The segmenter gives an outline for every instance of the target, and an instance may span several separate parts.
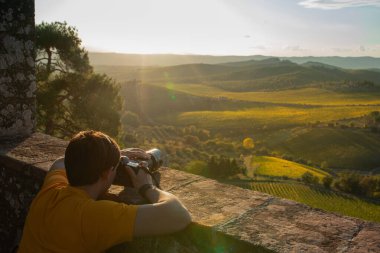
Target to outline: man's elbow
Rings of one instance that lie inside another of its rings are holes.
[[[192,221],[192,218],[190,214],[187,209],[184,209],[181,219],[180,223],[179,221],[180,226],[179,230],[185,229]]]
[[[173,214],[173,217],[175,217],[175,221],[174,223],[176,226],[176,230],[179,230],[177,231],[184,229],[192,222],[192,218],[191,215],[187,209],[181,204],[179,208],[176,208],[175,214]]]

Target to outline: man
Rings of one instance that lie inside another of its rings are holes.
[[[130,240],[134,237],[172,233],[184,228],[192,221],[189,212],[174,195],[156,188],[152,185],[152,177],[141,169],[137,174],[130,168],[125,168],[134,186],[151,204],[137,206],[97,199],[108,190],[114,180],[120,157],[120,150],[115,141],[103,133],[94,131],[84,131],[77,134],[69,143],[65,152],[65,157],[55,161],[48,172],[43,185],[40,191],[32,202],[25,224],[22,238],[18,252],[102,252],[113,246]],[[147,158],[147,154],[143,150],[133,149],[129,155],[142,158]]]

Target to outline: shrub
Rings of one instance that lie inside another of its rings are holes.
[[[125,111],[121,118],[121,123],[124,125],[126,125],[134,127],[138,127],[140,124],[140,120],[137,114],[134,113],[129,111]]]
[[[200,141],[198,137],[196,136],[191,135],[187,135],[185,136],[184,137],[184,142],[189,145],[193,145],[191,146],[197,145]]]
[[[207,173],[207,163],[203,161],[195,160],[190,162],[185,166],[185,171],[195,174],[202,175],[206,175]]]
[[[304,182],[308,184],[317,184],[319,182],[319,178],[315,176],[311,173],[310,172],[306,172],[302,175],[301,180]]]
[[[137,143],[137,141],[136,137],[132,134],[126,133],[123,138],[124,139],[124,143],[128,146],[131,144]]]
[[[331,176],[327,176],[323,178],[322,182],[325,188],[330,189],[331,187],[332,181],[333,183],[333,178]]]
[[[199,130],[197,134],[197,136],[198,136],[200,140],[204,141],[208,139],[209,139],[210,135],[210,132],[207,130],[201,129],[203,130]]]
[[[327,161],[322,161],[320,167],[320,168],[325,169],[329,168],[328,167],[328,165]]]

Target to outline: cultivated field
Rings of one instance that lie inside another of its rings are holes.
[[[268,127],[273,127],[278,128],[301,125],[317,122],[326,122],[359,117],[374,111],[380,110],[380,106],[346,106],[324,107],[314,107],[310,108],[306,107],[265,106],[258,107],[242,110],[220,111],[192,111],[166,116],[164,120],[174,125],[195,125],[201,127],[212,129],[229,128],[237,128]]]
[[[326,172],[309,166],[286,160],[280,158],[265,156],[255,156],[252,165],[251,170],[247,171],[247,175],[253,177],[253,175],[269,176],[274,177],[286,177],[292,179],[300,179],[304,173],[309,172],[320,179],[320,183],[324,177],[330,175]]]
[[[376,168],[380,162],[380,139],[378,134],[358,129],[348,129],[321,127],[323,128],[298,127],[290,129],[284,129],[261,135],[259,138],[265,146],[274,151],[281,154],[288,154],[296,158],[300,158],[311,161],[315,164],[319,165],[323,162],[327,162],[327,167],[334,169],[348,169],[356,171],[368,171],[372,168]]]
[[[250,186],[252,190],[263,192],[276,196],[297,201],[308,205],[317,208],[363,219],[378,222],[380,222],[380,206],[357,198],[326,190],[309,187],[303,184],[278,182],[253,182]]]
[[[255,102],[260,102],[280,104],[318,105],[340,106],[343,105],[380,105],[380,92],[340,92],[316,88],[308,88],[261,92],[231,92],[225,91],[216,87],[209,86],[207,84],[177,84],[169,82],[165,84],[158,84],[159,86],[163,86],[170,90],[185,92],[197,96],[216,97],[214,98],[222,97],[231,99]]]

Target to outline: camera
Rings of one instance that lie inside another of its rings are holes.
[[[147,173],[151,175],[154,182],[157,187],[159,187],[159,183],[157,179],[158,169],[162,166],[163,162],[162,153],[159,149],[154,148],[145,152],[151,157],[147,160],[133,160],[127,156],[121,156],[119,164],[117,168],[117,173],[115,179],[113,183],[117,185],[121,185],[127,187],[133,187],[131,180],[128,174],[123,167],[130,167],[136,174],[142,169]],[[128,152],[128,149],[124,150]]]

